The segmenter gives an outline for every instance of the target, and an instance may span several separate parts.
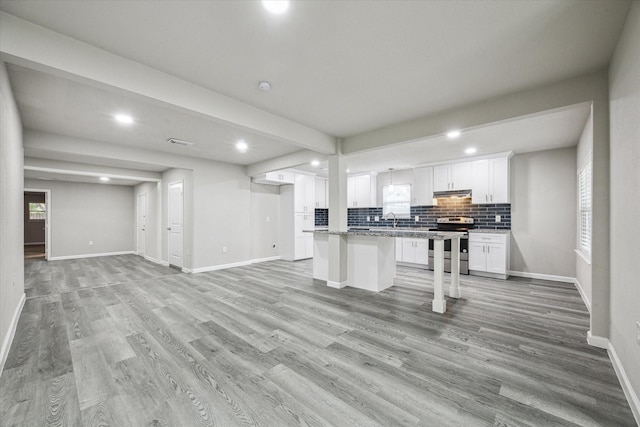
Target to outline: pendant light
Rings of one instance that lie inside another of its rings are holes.
[[[390,171],[391,175],[391,183],[389,187],[389,190],[392,191],[394,190],[393,178],[393,174],[394,168],[389,168],[388,170]]]

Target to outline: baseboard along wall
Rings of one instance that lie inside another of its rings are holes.
[[[26,300],[26,295],[24,292],[15,310],[8,330],[0,349],[0,375],[2,374],[6,360],[14,338],[20,316]]]

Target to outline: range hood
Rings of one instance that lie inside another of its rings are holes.
[[[470,198],[472,194],[471,189],[466,189],[464,190],[458,190],[438,191],[434,191],[433,196],[434,199],[441,198],[449,198],[453,197],[458,198]]]

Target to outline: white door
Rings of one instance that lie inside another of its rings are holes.
[[[182,181],[169,184],[169,195],[168,199],[169,211],[168,215],[169,249],[169,264],[178,267],[183,267],[183,185]]]
[[[146,214],[147,210],[146,205],[146,193],[138,194],[137,199],[137,254],[143,256],[145,255],[146,229]]]

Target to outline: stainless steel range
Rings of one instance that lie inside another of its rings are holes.
[[[474,219],[467,217],[446,217],[437,219],[437,231],[456,231],[466,233],[460,239],[460,274],[469,274],[468,265],[468,231],[474,228]],[[451,240],[446,240],[444,250],[444,272],[451,272]],[[428,269],[434,270],[434,253],[433,240],[429,240],[428,263]]]

